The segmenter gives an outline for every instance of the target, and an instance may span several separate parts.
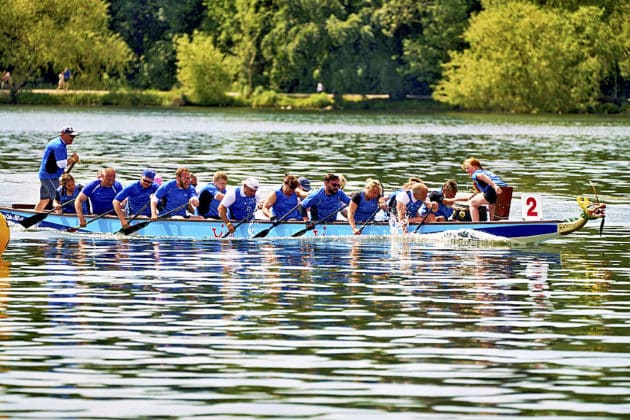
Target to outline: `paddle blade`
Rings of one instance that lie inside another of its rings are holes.
[[[45,219],[48,215],[50,213],[39,213],[20,221],[19,223],[25,228],[31,227],[32,226],[40,222]]]
[[[261,231],[254,235],[253,238],[262,238],[266,237],[273,227],[274,226],[272,226]]]
[[[148,225],[152,221],[144,221],[133,225],[126,228],[122,228],[117,232],[127,235],[129,235],[143,228]]]
[[[603,217],[601,221],[600,228],[600,237],[601,237],[603,232],[605,221],[605,217]]]
[[[311,229],[305,228],[304,228],[299,231],[298,231],[291,235],[293,237],[298,237],[302,236]]]

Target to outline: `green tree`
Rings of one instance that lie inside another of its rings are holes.
[[[50,0],[12,0],[3,5],[0,9],[0,66],[12,69],[15,89],[22,87],[25,83],[35,81],[38,76],[50,66],[58,72],[67,66],[79,77],[78,83],[87,86],[99,86],[105,74],[114,75],[123,73],[130,56],[130,50],[120,36],[111,32],[108,28],[107,4],[100,0],[68,0],[61,2]]]
[[[559,112],[586,110],[598,102],[601,82],[613,72],[617,56],[623,53],[623,42],[604,20],[604,10],[596,7],[580,7],[573,12],[539,7],[534,5],[516,1],[491,6],[471,19],[470,27],[465,34],[465,40],[470,44],[470,48],[461,53],[453,52],[453,59],[446,66],[443,80],[438,83],[434,96],[438,100],[466,108],[500,110],[522,112]]]
[[[403,45],[401,55],[406,65],[404,69],[405,74],[427,87],[437,82],[441,77],[443,64],[449,60],[449,51],[462,51],[466,46],[462,35],[466,28],[471,13],[480,9],[480,2],[476,0],[442,0],[438,1],[430,0],[419,1],[413,0],[398,0],[391,2],[386,2],[385,7],[389,8],[387,13],[382,16],[388,18],[390,27],[393,23],[399,32],[408,33],[401,38]],[[392,4],[397,4],[397,8],[391,9]]]
[[[199,29],[205,15],[205,8],[202,0],[109,0],[111,7],[111,28],[120,34],[133,50],[134,54],[133,61],[128,76],[133,86],[143,88],[157,88],[163,90],[169,90],[176,82],[176,58],[174,42],[175,37],[182,34],[191,34],[194,30]]]
[[[257,0],[208,0],[206,4],[208,15],[204,28],[212,34],[216,36],[215,41],[216,46],[224,52],[234,56],[234,60],[238,64],[236,78],[245,88],[246,95],[251,94],[257,84],[266,83],[263,73],[266,63],[261,51],[261,43],[264,37],[269,31],[273,8],[271,1]]]
[[[177,63],[177,78],[181,86],[182,91],[188,101],[200,105],[222,105],[228,103],[230,99],[225,95],[229,87],[230,77],[229,67],[233,64],[213,45],[212,37],[197,31],[192,36],[184,35],[176,38]]]
[[[326,0],[318,2],[308,2],[293,0],[278,0],[278,11],[273,14],[273,26],[262,42],[263,54],[269,64],[266,68],[269,84],[273,89],[292,92],[312,92],[318,81],[322,81],[327,88],[340,92],[374,93],[399,91],[402,78],[396,69],[399,64],[397,54],[391,54],[394,46],[391,36],[384,31],[378,20],[373,17],[381,1],[350,1]]]

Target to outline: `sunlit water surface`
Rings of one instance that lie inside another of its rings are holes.
[[[66,123],[83,132],[72,147],[83,159],[73,172],[80,183],[90,180],[102,165],[114,165],[122,183],[137,179],[140,169],[151,165],[167,180],[179,165],[189,166],[205,184],[216,169],[227,171],[232,185],[253,174],[270,188],[287,172],[308,176],[315,183],[328,171],[343,172],[349,179],[348,190],[360,189],[367,177],[378,177],[390,191],[415,174],[434,186],[453,176],[466,189],[469,182],[459,164],[473,154],[516,188],[511,215],[520,217],[520,193],[541,192],[545,217],[565,218],[577,215],[575,196],[585,194],[596,200],[590,181],[596,186],[597,198],[610,204],[602,236],[597,221],[578,233],[542,244],[516,245],[503,241],[464,235],[430,235],[418,238],[363,238],[238,241],[187,241],[62,234],[13,226],[11,243],[0,261],[0,413],[11,418],[211,418],[311,418],[315,419],[545,417],[627,418],[630,414],[630,362],[629,189],[630,128],[627,119],[616,117],[530,117],[454,115],[392,115],[181,110],[84,110],[37,108],[0,108],[0,204],[35,201],[38,192],[37,169],[44,144]]]

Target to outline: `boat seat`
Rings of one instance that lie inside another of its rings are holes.
[[[497,196],[497,201],[495,205],[494,216],[493,220],[505,220],[509,219],[513,191],[513,187],[505,186],[507,187],[501,187],[502,193]]]

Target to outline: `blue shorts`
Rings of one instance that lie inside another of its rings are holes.
[[[40,200],[48,199],[53,200],[56,195],[56,190],[59,185],[59,178],[54,178],[46,179],[40,178],[40,184],[41,182],[40,191]]]

